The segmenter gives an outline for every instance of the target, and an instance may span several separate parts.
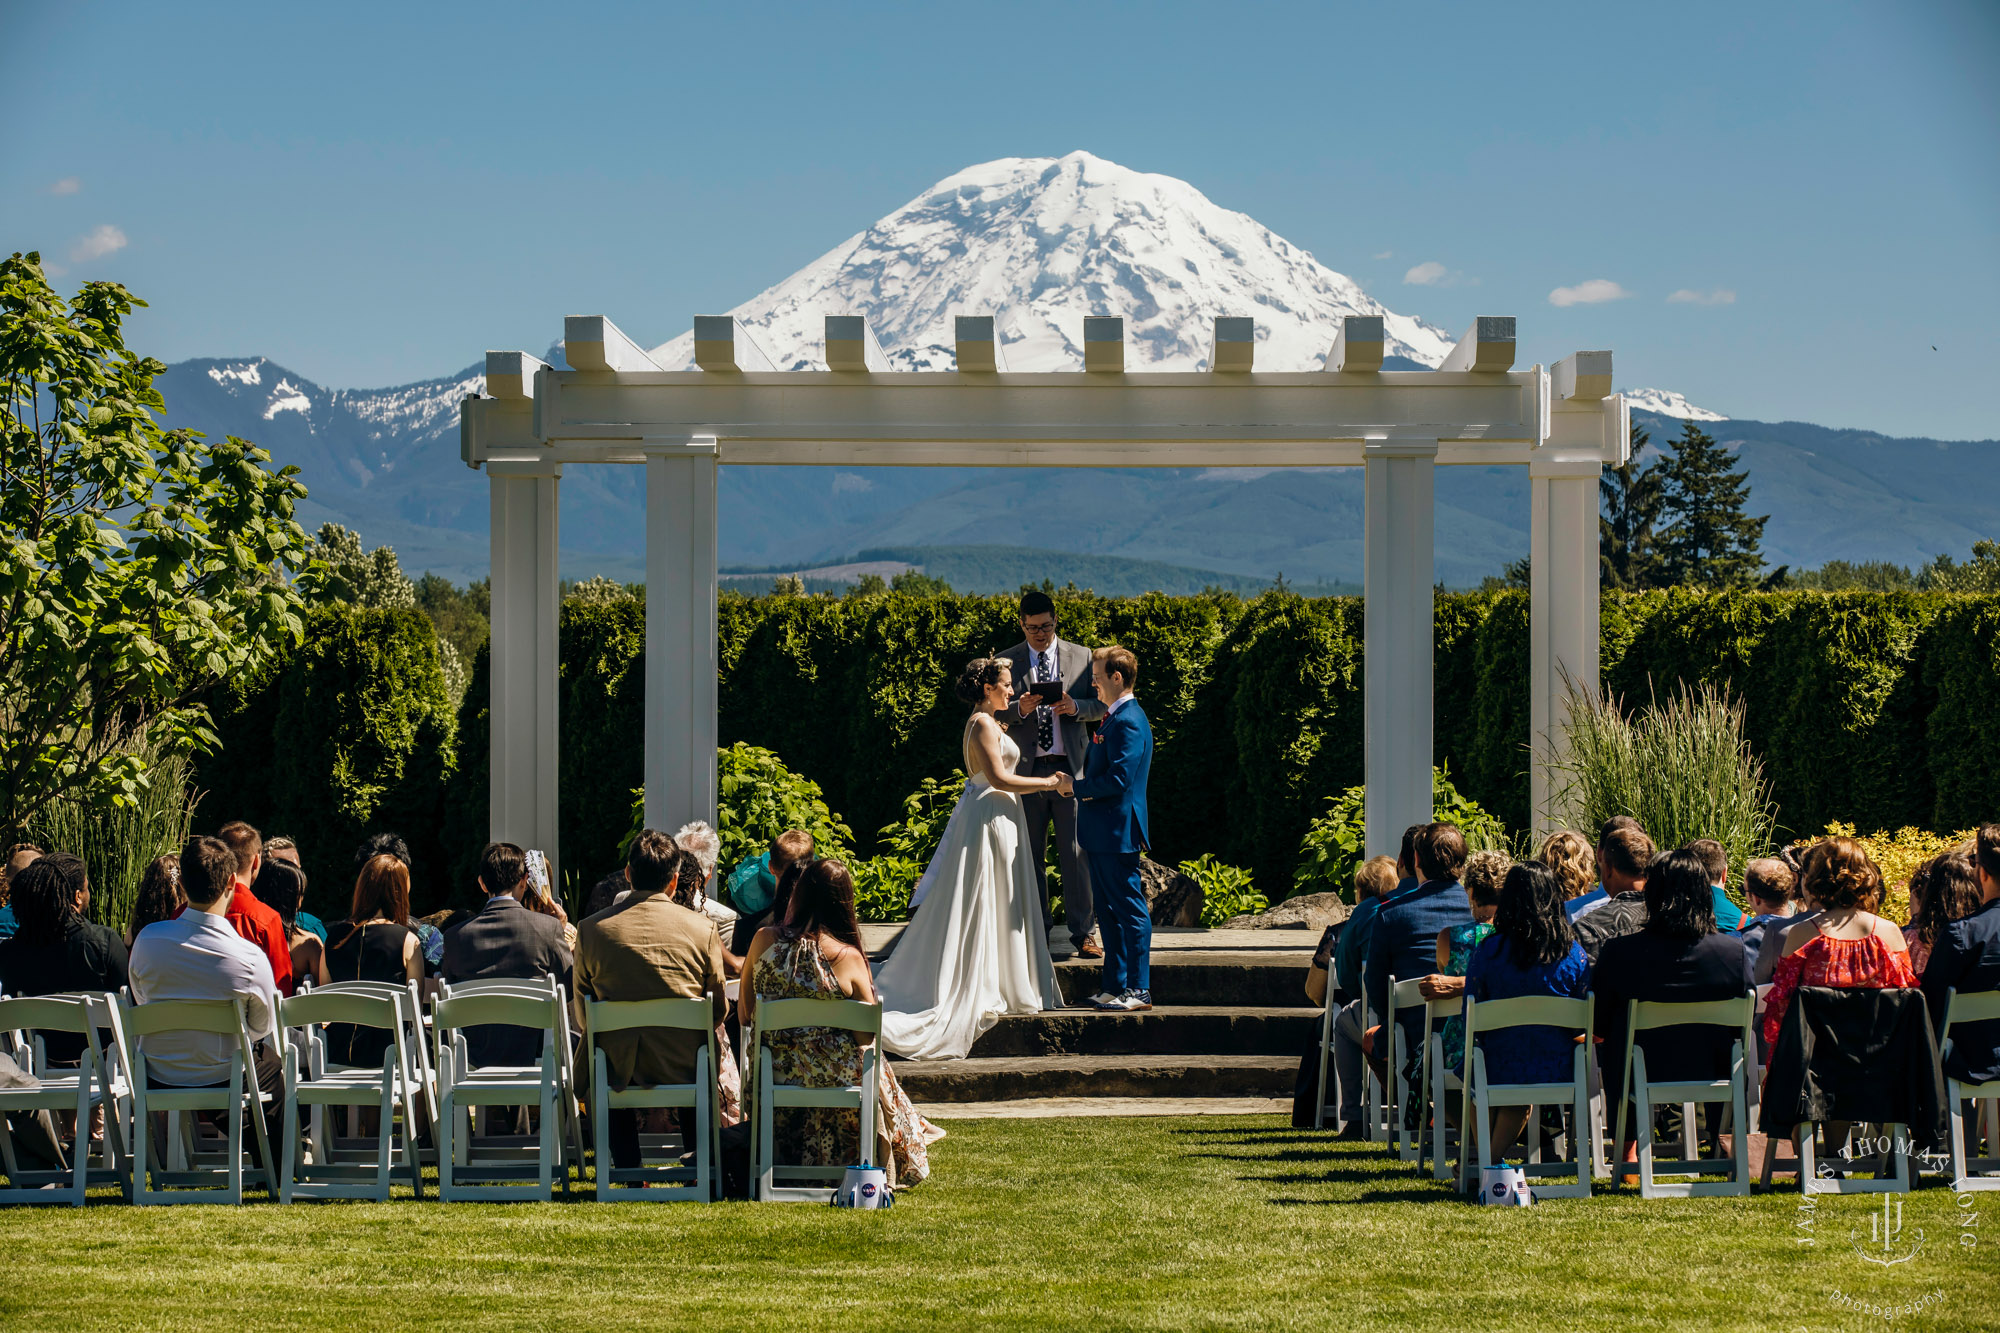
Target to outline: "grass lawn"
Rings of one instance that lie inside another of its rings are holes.
[[[1823,1197],[1806,1218],[1797,1195],[1641,1202],[1633,1190],[1512,1210],[1472,1206],[1382,1154],[1263,1117],[956,1121],[933,1151],[934,1178],[886,1213],[849,1213],[808,1205],[346,1203],[133,1209],[108,1199],[87,1208],[0,1209],[0,1329],[259,1329],[717,1329],[1204,1328],[1621,1329],[1661,1326],[1758,1329],[2000,1329],[2000,1195],[1963,1196],[1933,1185],[1903,1199],[1904,1240],[1924,1231],[1922,1252],[1894,1267],[1864,1260],[1878,1197]],[[1886,1307],[1936,1293],[1928,1308],[1886,1321],[1836,1304],[1840,1295]]]

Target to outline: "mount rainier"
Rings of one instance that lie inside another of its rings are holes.
[[[1010,370],[1033,371],[1080,367],[1084,315],[1122,315],[1131,369],[1202,370],[1214,315],[1254,315],[1259,370],[1319,369],[1341,315],[1381,315],[1394,368],[1433,368],[1453,346],[1455,332],[1388,309],[1353,282],[1244,214],[1219,207],[1189,184],[1076,152],[1059,159],[1010,158],[971,167],[948,178],[734,310],[776,365],[817,369],[824,314],[864,314],[897,369],[951,369],[951,315],[994,314]],[[1004,545],[1044,548],[1059,582],[1063,554],[1127,556],[1264,579],[1281,572],[1296,583],[1354,581],[1361,575],[1360,475],[1356,469],[1280,473],[726,467],[722,472],[721,556],[725,566],[837,563],[865,547]],[[172,424],[250,438],[304,472],[307,524],[336,520],[396,549],[406,569],[480,578],[486,567],[487,486],[457,459],[458,401],[484,387],[480,369],[384,390],[329,390],[263,358],[181,361],[161,381]],[[1752,511],[1773,513],[1765,544],[1773,563],[1816,564],[1827,558],[1917,560],[2000,530],[2000,510],[1964,481],[1982,462],[1971,446],[1732,420],[1665,390],[1630,390],[1636,417],[1660,444],[1688,417],[1739,443],[1753,475]],[[1438,477],[1438,577],[1450,585],[1471,584],[1527,550],[1528,501],[1521,469],[1445,468]],[[564,576],[638,577],[643,561],[642,481],[638,468],[572,467],[562,483]],[[683,333],[652,352],[669,368],[692,367],[692,334]],[[1841,533],[1794,508],[1809,495],[1814,506],[1841,505]]]

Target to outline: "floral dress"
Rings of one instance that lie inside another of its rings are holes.
[[[1778,962],[1764,1013],[1762,1034],[1767,1044],[1776,1045],[1791,997],[1799,987],[1824,987],[1840,989],[1890,989],[1918,987],[1919,981],[1907,951],[1895,948],[1874,933],[1857,940],[1844,940],[1821,933]]]
[[[770,1034],[763,1042],[771,1052],[775,1081],[811,1087],[835,1087],[856,1084],[861,1077],[862,1049],[852,1032],[830,1028],[800,1028]],[[815,1166],[843,1166],[859,1161],[859,1117],[856,1111],[834,1108],[798,1108],[779,1111],[773,1143],[778,1162]],[[780,936],[758,960],[752,979],[759,999],[844,999],[815,936],[786,939]],[[878,1144],[891,1153],[898,1184],[914,1184],[929,1176],[927,1148],[945,1134],[917,1113],[886,1060],[882,1065],[877,1122]],[[744,1116],[753,1123],[757,1079],[754,1064],[743,1088]]]
[[[1466,976],[1473,950],[1495,932],[1490,922],[1472,922],[1449,928],[1446,938],[1450,949],[1443,975]],[[1447,1020],[1442,1030],[1442,1048],[1448,1065],[1456,1072],[1463,1061],[1464,1031],[1461,1003],[1461,1011]]]

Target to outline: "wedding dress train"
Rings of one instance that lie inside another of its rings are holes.
[[[995,789],[981,770],[971,741],[973,721],[969,719],[961,741],[969,779],[914,895],[912,918],[889,957],[876,968],[875,987],[884,1008],[882,1035],[887,1051],[909,1058],[965,1057],[975,1040],[1003,1015],[1061,1008],[1033,867],[1028,829],[1018,795]],[[999,748],[1010,771],[1019,761],[1018,747],[1003,732]]]

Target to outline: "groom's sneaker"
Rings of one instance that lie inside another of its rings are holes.
[[[1113,1011],[1125,1009],[1124,998],[1122,994],[1115,995],[1107,991],[1093,996],[1085,1003],[1089,1006],[1100,1010]]]
[[[1119,998],[1119,1008],[1128,1011],[1150,1011],[1154,1007],[1151,999],[1150,990],[1128,989]]]

